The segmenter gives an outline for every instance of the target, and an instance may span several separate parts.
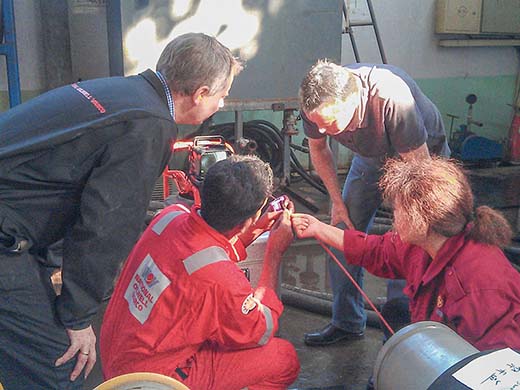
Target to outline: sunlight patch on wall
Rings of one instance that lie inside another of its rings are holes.
[[[164,47],[176,36],[189,32],[202,32],[216,37],[225,45],[233,51],[237,50],[240,58],[247,60],[255,56],[258,50],[258,39],[260,31],[261,12],[243,8],[242,0],[201,0],[194,13],[192,0],[175,0],[170,6],[170,13],[173,20],[182,19],[179,23],[172,25],[170,33],[163,39],[159,39],[157,35],[157,21],[150,18],[146,18],[139,22],[127,32],[124,38],[123,46],[125,55],[128,60],[129,69],[125,68],[125,74],[136,74],[148,68],[154,69],[158,58]],[[185,18],[181,18],[191,13],[194,15]]]

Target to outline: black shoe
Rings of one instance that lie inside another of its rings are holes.
[[[313,346],[320,346],[333,344],[342,340],[353,340],[360,339],[364,337],[364,333],[363,331],[356,333],[348,332],[336,327],[331,324],[329,324],[322,329],[316,332],[312,333],[306,333],[304,336],[304,341],[306,345]]]

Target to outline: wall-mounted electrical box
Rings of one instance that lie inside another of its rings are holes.
[[[520,0],[483,0],[482,9],[481,32],[484,33],[509,34],[520,34]]]
[[[436,10],[436,33],[467,34],[476,34],[480,32],[480,25],[482,4],[482,0],[438,0]]]
[[[436,33],[443,34],[500,35],[515,34],[520,34],[520,0],[437,0],[436,7]]]

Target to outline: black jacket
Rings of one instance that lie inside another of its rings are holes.
[[[141,230],[154,185],[168,161],[171,153],[171,143],[177,135],[177,128],[170,115],[164,90],[155,73],[149,70],[137,76],[104,78],[86,81],[52,90],[6,112],[0,116],[0,233],[5,237],[28,240],[31,246],[29,250],[35,254],[44,254],[49,245],[63,238],[62,294],[57,298],[57,310],[64,327],[80,329],[89,325],[103,297],[111,287],[120,264],[125,259]]]

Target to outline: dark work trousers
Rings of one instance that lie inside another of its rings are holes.
[[[381,314],[385,319],[394,332],[398,332],[402,328],[410,324],[411,322],[411,314],[409,310],[409,298],[406,296],[402,296],[400,297],[394,298],[386,302],[383,306],[381,310]],[[392,334],[389,329],[386,328],[382,322],[381,327],[384,333],[384,343],[392,336]]]
[[[55,361],[64,354],[70,343],[65,329],[60,323],[56,316],[54,301],[56,297],[50,278],[51,269],[41,264],[36,257],[27,252],[15,253],[0,253],[0,382],[5,390],[58,390],[83,389],[83,377],[81,376],[72,383],[69,378],[76,361],[75,357],[61,367],[55,367]]]

